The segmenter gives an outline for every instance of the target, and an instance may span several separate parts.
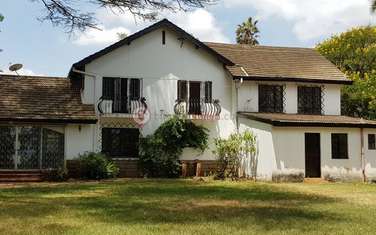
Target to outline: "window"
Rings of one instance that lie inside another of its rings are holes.
[[[130,82],[130,99],[133,100],[138,100],[140,99],[141,91],[141,84],[140,79],[131,79]]]
[[[111,100],[115,99],[114,98],[114,79],[116,78],[110,78],[104,77],[103,80],[102,90],[102,94],[103,98]]]
[[[322,94],[321,87],[315,87],[302,86],[298,87],[298,113],[301,114],[310,114],[321,115],[322,113]]]
[[[35,126],[16,126],[10,127],[2,126],[0,129],[0,169],[56,169],[63,166],[64,162],[64,134],[55,130],[47,128],[43,128]]]
[[[369,134],[368,137],[368,149],[371,150],[375,150],[376,148],[376,135],[374,134]]]
[[[282,113],[284,107],[283,103],[284,97],[284,87],[281,85],[259,85],[259,112],[278,113]]]
[[[166,35],[165,31],[162,31],[162,44],[165,45],[166,43]]]
[[[207,81],[206,83],[205,81],[205,102],[207,103],[211,103],[212,101],[212,83],[211,81]]]
[[[210,81],[202,82],[196,81],[192,81],[178,80],[177,91],[178,96],[178,100],[187,100],[188,98],[188,93],[190,98],[195,100],[195,102],[200,101],[202,95],[203,93],[204,97],[206,103],[211,103],[212,101],[212,82]],[[188,86],[189,84],[189,88],[188,90]],[[204,93],[201,92],[204,91]]]
[[[124,157],[130,158],[134,158],[138,157],[139,135],[139,129],[133,128],[102,128],[102,152],[111,157],[115,157],[119,158]]]
[[[348,138],[347,134],[341,133],[333,133],[331,136],[332,154],[332,159],[348,159]]]
[[[187,81],[179,80],[178,83],[178,100],[186,100],[187,98]]]
[[[128,113],[129,109],[129,105],[128,100],[139,100],[141,96],[141,92],[142,86],[141,79],[113,78],[115,77],[104,77],[102,85],[102,96],[104,99],[113,101],[112,106],[112,113]],[[128,91],[128,86],[129,88],[129,94]]]

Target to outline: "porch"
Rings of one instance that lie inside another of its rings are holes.
[[[64,165],[64,126],[43,126],[27,125],[7,126],[0,126],[0,171],[10,171],[45,170],[62,168]]]

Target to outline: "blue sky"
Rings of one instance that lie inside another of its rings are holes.
[[[266,45],[310,47],[330,36],[356,26],[376,23],[375,15],[370,14],[369,5],[369,0],[219,0],[217,4],[204,9],[199,9],[184,13],[160,12],[160,18],[166,17],[201,40],[205,41],[234,42],[236,26],[250,16],[259,19],[260,43]],[[67,35],[62,28],[54,27],[48,22],[41,22],[36,19],[44,14],[41,3],[26,0],[1,0],[0,12],[5,16],[5,20],[0,24],[0,48],[4,50],[0,54],[0,69],[5,70],[10,63],[21,63],[25,65],[22,74],[60,76],[66,76],[71,64],[101,49],[117,40],[117,32],[124,32],[129,35],[152,23],[134,19],[129,13],[121,14],[115,14],[110,10],[91,8],[98,18],[102,31],[90,30],[83,34]]]

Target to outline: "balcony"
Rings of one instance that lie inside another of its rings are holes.
[[[147,110],[146,98],[142,97],[138,99],[132,99],[126,98],[124,99],[114,100],[102,97],[101,97],[98,102],[97,106],[98,110],[101,115],[114,116],[127,116],[131,115]]]
[[[212,100],[208,102],[206,99],[192,99],[192,98],[188,100],[177,100],[174,109],[175,114],[180,115],[186,115],[189,117],[187,118],[196,119],[218,119],[220,115],[221,111],[221,108],[219,100]]]

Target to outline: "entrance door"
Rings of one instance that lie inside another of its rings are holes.
[[[313,177],[311,178],[321,177],[321,157],[320,138],[320,134],[318,133],[305,133],[305,177]]]
[[[189,85],[189,114],[193,114],[200,115],[201,113],[201,105],[200,107],[201,100],[200,93],[201,87],[201,83],[199,82],[190,82]]]

